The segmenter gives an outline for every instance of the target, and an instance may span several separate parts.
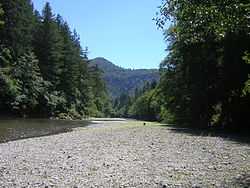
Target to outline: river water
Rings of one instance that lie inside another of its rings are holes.
[[[86,126],[90,124],[90,122],[86,121],[78,121],[62,120],[58,120],[36,119],[8,119],[2,120],[4,119],[0,120],[0,143],[21,139],[35,137],[43,136],[61,133],[71,131],[73,127],[74,128],[78,127],[82,127]]]

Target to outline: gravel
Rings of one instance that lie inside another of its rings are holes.
[[[55,187],[70,187],[74,188],[89,187],[130,187],[152,188],[177,187],[191,187],[195,188],[208,187],[250,187],[250,144],[214,136],[203,136],[191,134],[165,127],[148,123],[144,127],[143,122],[129,121],[109,121],[105,120],[88,127],[73,129],[75,131],[51,136],[27,139],[0,144],[0,187],[31,187],[29,188],[42,187],[46,188]]]

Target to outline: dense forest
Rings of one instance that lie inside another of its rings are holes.
[[[217,0],[203,1],[177,0],[164,0],[158,15],[155,19],[159,28],[164,28],[165,38],[169,44],[168,50],[169,54],[161,64],[161,80],[159,87],[164,98],[164,106],[173,116],[176,123],[199,127],[218,126],[229,128],[249,128],[250,122],[249,116],[250,112],[250,17],[250,5],[249,1],[234,0],[230,1]],[[171,20],[170,27],[164,26]]]
[[[133,94],[125,93],[123,94],[119,97],[115,99],[113,103],[115,114],[116,116],[120,117],[124,117],[144,120],[155,121],[163,121],[166,116],[166,111],[162,104],[163,102],[160,97],[159,89],[156,81],[152,81],[154,82],[146,82],[144,86],[141,89],[140,87],[136,88]],[[170,118],[169,115],[168,118]]]
[[[103,117],[109,116],[111,112],[111,105],[102,76],[102,74],[98,67],[88,67],[88,50],[83,50],[80,44],[79,36],[76,31],[72,31],[66,21],[59,15],[54,15],[49,3],[45,5],[41,15],[38,11],[34,10],[31,0],[16,0],[12,1],[6,0],[0,0],[1,7],[0,12],[0,85],[0,115],[12,115],[26,117],[48,117],[71,118],[81,118],[89,116]]]

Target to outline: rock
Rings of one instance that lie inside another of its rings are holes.
[[[199,137],[179,132],[173,131],[167,128],[146,126],[137,126],[133,128],[127,128],[122,125],[109,125],[110,122],[104,122],[101,127],[84,128],[84,130],[78,129],[71,132],[52,136],[15,141],[4,144],[0,144],[0,187],[39,187],[43,188],[62,187],[69,187],[73,188],[82,187],[119,187],[122,182],[122,187],[133,187],[137,188],[144,187],[172,188],[183,187],[201,188],[206,187],[232,187],[239,182],[243,182],[237,187],[247,185],[250,180],[243,176],[250,167],[250,158],[247,156],[250,146],[215,137]],[[208,150],[215,153],[215,157],[210,154]],[[224,160],[223,156],[230,156]],[[202,151],[202,146],[206,151]],[[228,151],[224,148],[230,148]],[[242,152],[245,156],[240,155]],[[245,160],[241,160],[244,156]]]
[[[208,169],[214,169],[214,166],[210,166],[212,165],[208,166]]]
[[[238,180],[242,178],[242,176],[243,175],[239,174],[236,176],[236,180],[237,178]]]
[[[167,188],[168,186],[168,184],[166,182],[162,181],[159,183],[159,188]]]
[[[203,188],[199,185],[194,184],[193,186],[192,184],[192,188]]]

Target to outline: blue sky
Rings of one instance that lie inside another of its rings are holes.
[[[80,36],[82,47],[89,46],[89,58],[103,57],[122,67],[129,68],[158,68],[161,61],[165,56],[166,54],[165,50],[167,46],[163,39],[162,31],[157,29],[156,25],[152,19],[155,15],[157,8],[161,3],[161,0],[71,0],[33,0],[34,6],[37,10],[41,11],[44,5],[47,1],[51,4],[54,13],[59,13],[68,22],[72,29],[76,29]]]

